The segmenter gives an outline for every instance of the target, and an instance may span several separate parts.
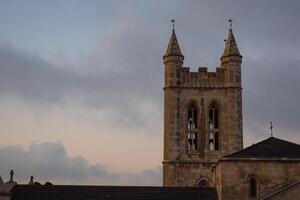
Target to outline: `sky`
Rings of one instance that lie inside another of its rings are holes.
[[[27,183],[32,175],[40,182],[50,181],[56,184],[150,185],[161,185],[162,179],[163,121],[163,67],[162,56],[167,46],[172,27],[171,18],[176,20],[176,33],[182,51],[185,57],[184,65],[196,71],[198,67],[208,67],[210,72],[220,65],[219,59],[222,54],[229,27],[228,19],[233,18],[233,30],[243,61],[242,67],[244,147],[270,137],[270,124],[272,120],[274,136],[300,144],[300,108],[297,104],[300,100],[300,28],[299,17],[300,1],[262,0],[226,0],[222,1],[186,0],[102,0],[71,0],[0,0],[0,171],[0,175],[4,180],[8,179],[10,169],[14,169],[16,182]]]

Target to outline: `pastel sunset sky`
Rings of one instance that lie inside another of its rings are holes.
[[[162,56],[167,46],[172,26],[171,19],[176,18],[176,31],[181,49],[185,57],[185,66],[191,67],[195,72],[199,66],[208,67],[210,71],[215,71],[224,47],[224,40],[228,33],[228,19],[233,18],[233,30],[242,56],[244,147],[270,137],[269,122],[274,122],[274,136],[300,144],[300,91],[300,28],[299,17],[300,1],[264,0],[223,0],[96,0],[0,0],[0,176],[6,180],[11,169],[15,169],[15,179],[22,184],[28,182],[31,175],[39,182],[51,181],[56,184],[155,185],[161,185],[162,175],[161,167],[163,144],[163,69]]]

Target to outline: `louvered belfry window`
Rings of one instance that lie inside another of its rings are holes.
[[[219,151],[220,147],[219,140],[219,116],[217,107],[214,102],[208,108],[208,120],[209,138],[209,149],[212,151]]]
[[[197,142],[198,126],[197,120],[198,118],[198,111],[196,106],[192,103],[188,106],[187,113],[188,118],[187,125],[187,133],[188,149],[189,151],[193,151],[197,150],[198,146]]]

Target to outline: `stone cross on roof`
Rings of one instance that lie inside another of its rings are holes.
[[[273,137],[273,125],[271,121],[270,123],[270,129],[271,137]]]

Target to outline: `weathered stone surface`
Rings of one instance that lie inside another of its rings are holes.
[[[199,68],[198,72],[190,72],[188,67],[183,67],[183,55],[164,55],[165,73],[164,100],[164,186],[192,186],[196,185],[198,180],[202,177],[209,180],[213,186],[215,181],[213,172],[216,163],[221,156],[234,152],[242,148],[242,115],[241,72],[241,60],[225,62],[213,72],[207,72],[207,68]],[[187,126],[188,122],[187,111],[188,105],[192,102],[196,106],[198,111],[197,124],[197,150],[189,151],[188,147],[187,132]],[[218,122],[219,126],[217,131],[219,135],[219,150],[210,150],[209,141],[209,124],[208,107],[214,102],[218,111]],[[177,41],[175,33],[173,32],[170,40]],[[177,42],[176,43],[177,49],[180,49]]]
[[[250,160],[238,161],[220,161],[217,166],[216,174],[217,178],[217,185],[219,185],[219,199],[227,200],[228,199],[235,200],[245,199],[249,199],[249,177],[254,176],[257,178],[258,196],[262,196],[274,191],[279,188],[283,187],[283,186],[295,181],[300,180],[300,161],[284,160],[264,160],[248,159]],[[237,194],[239,195],[232,195]]]
[[[300,192],[299,194],[300,188],[300,181],[296,181],[298,182],[292,183],[275,191],[270,194],[265,196],[259,199],[264,200],[283,200],[281,199],[288,200],[299,200],[300,196]]]

